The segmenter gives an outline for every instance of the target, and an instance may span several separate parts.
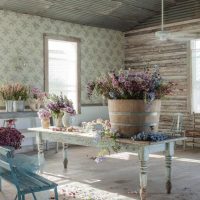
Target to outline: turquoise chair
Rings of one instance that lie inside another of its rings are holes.
[[[34,199],[34,200],[38,200],[37,199],[35,195],[35,192],[39,192],[47,190],[54,189],[55,196],[55,200],[58,200],[57,184],[53,182],[48,180],[41,176],[37,174],[21,168],[19,168],[14,165],[13,158],[13,150],[9,148],[1,147],[0,148],[0,192],[1,190],[1,178],[2,178],[16,186],[17,192],[17,194],[15,199],[21,200],[25,200],[25,195],[28,194],[32,194]]]

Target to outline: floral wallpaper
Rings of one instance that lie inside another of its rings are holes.
[[[86,85],[88,81],[97,77],[103,73],[112,70],[118,69],[122,67],[124,59],[124,36],[122,32],[111,30],[79,25],[61,21],[29,15],[16,13],[9,11],[0,11],[0,84],[8,82],[20,82],[29,85],[33,85],[42,88],[44,87],[44,76],[43,37],[43,33],[55,34],[65,36],[77,37],[81,39],[81,104],[94,103],[98,103],[100,99],[95,99],[92,101],[87,99]]]

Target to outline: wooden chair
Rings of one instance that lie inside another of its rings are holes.
[[[190,138],[190,141],[186,140],[188,141],[185,141],[185,147],[187,144],[191,144],[193,149],[197,144],[200,145],[200,115],[195,113],[193,113],[192,128],[193,129],[188,129],[185,131],[185,135],[189,140]]]
[[[25,195],[28,194],[32,194],[34,199],[34,200],[38,200],[37,199],[35,195],[35,192],[38,192],[47,190],[54,189],[55,195],[55,200],[58,200],[57,185],[57,184],[42,177],[35,173],[20,169],[14,165],[13,160],[13,152],[10,148],[0,147],[0,192],[1,190],[1,178],[2,178],[15,185],[15,186],[17,190],[17,194],[15,199],[21,200],[25,200]]]
[[[170,131],[173,137],[174,136],[179,136],[181,135],[182,137],[183,133],[183,114],[181,113],[175,113],[173,116],[172,125]]]
[[[172,136],[185,136],[185,133],[183,125],[183,114],[181,113],[175,113],[173,116],[172,123],[171,127],[170,132]],[[183,141],[182,146],[183,144],[183,149],[185,149],[185,141]]]

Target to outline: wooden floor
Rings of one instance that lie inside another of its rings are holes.
[[[112,193],[118,193],[126,198],[135,200],[138,199],[139,181],[138,172],[139,174],[139,163],[136,154],[124,153],[112,156],[99,164],[97,164],[90,158],[96,155],[97,150],[92,148],[84,147],[74,146],[69,149],[69,163],[67,172],[63,170],[62,161],[62,154],[61,150],[57,155],[52,149],[45,154],[46,162],[45,171],[49,178],[56,181],[60,185],[72,183],[74,182],[82,184],[88,184],[93,188],[98,189]],[[172,194],[168,195],[165,194],[165,182],[164,157],[160,154],[156,154],[150,155],[148,181],[148,200],[200,200],[200,151],[199,149],[183,151],[178,149],[175,153],[175,157],[173,161],[173,172],[172,183],[173,185]],[[3,193],[0,193],[0,200],[12,200],[15,195],[15,189],[7,183],[3,181]],[[109,200],[113,200],[109,196]]]

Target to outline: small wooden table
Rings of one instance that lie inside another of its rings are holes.
[[[176,141],[181,141],[187,139],[184,137],[180,137],[171,139],[160,142],[153,142],[135,141],[127,139],[117,139],[116,141],[120,146],[120,151],[129,152],[137,152],[139,157],[140,165],[140,194],[141,200],[146,200],[147,178],[147,163],[149,159],[149,154],[154,153],[160,152],[164,151],[165,153],[166,180],[166,189],[168,194],[170,194],[172,186],[171,181],[171,168],[172,158],[174,154],[174,145]],[[38,155],[39,161],[40,167],[41,165],[40,171],[42,174],[44,161],[43,142],[45,140],[59,142],[63,143],[63,160],[64,168],[67,168],[68,160],[67,156],[67,152],[68,144],[72,144],[86,146],[96,147],[100,148],[103,144],[104,147],[112,145],[113,140],[107,138],[106,141],[103,141],[97,137],[97,133],[95,132],[90,133],[76,132],[70,132],[54,131],[50,129],[36,128],[30,128],[27,130],[33,131],[37,133]]]

